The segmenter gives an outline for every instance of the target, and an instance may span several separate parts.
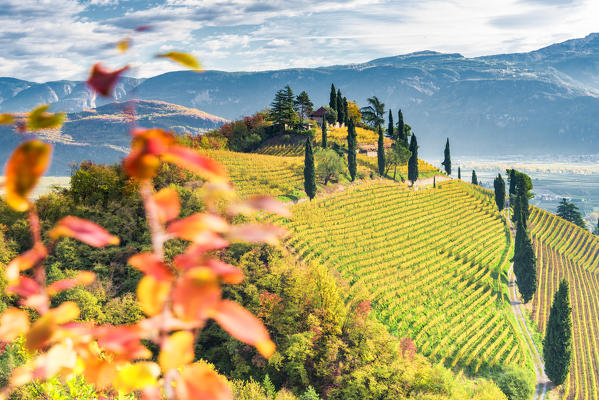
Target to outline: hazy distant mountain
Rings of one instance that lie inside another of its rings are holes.
[[[346,97],[364,105],[368,97],[376,95],[396,114],[398,107],[402,108],[406,120],[418,136],[422,155],[440,157],[446,136],[452,141],[452,153],[456,155],[470,155],[564,153],[570,154],[599,152],[599,119],[595,117],[599,109],[599,34],[592,34],[584,38],[571,40],[527,53],[507,54],[467,59],[459,54],[445,54],[429,51],[378,59],[365,63],[305,69],[253,72],[171,72],[140,81],[128,79],[120,84],[118,95],[122,97],[128,95],[147,100],[160,100],[195,108],[231,119],[250,114],[269,106],[276,91],[289,83],[296,93],[306,89],[316,106],[327,104],[331,82],[340,89]],[[52,82],[45,84],[33,84],[19,80],[0,78],[0,112],[23,111],[45,99],[57,108],[74,111],[89,107],[96,99],[78,82]]]
[[[124,111],[128,105],[127,101],[120,103],[116,102],[93,109],[67,114],[67,120],[61,130],[44,131],[39,134],[44,140],[53,143],[55,148],[51,167],[47,175],[68,175],[70,171],[70,164],[86,160],[90,160],[100,163],[113,163],[119,161],[128,151],[128,147],[131,139],[129,133],[131,126]],[[201,134],[207,130],[220,127],[227,120],[201,111],[181,106],[158,101],[135,101],[136,124],[141,127],[158,127],[175,131],[180,134],[186,133]],[[4,164],[15,146],[23,139],[22,135],[15,132],[10,127],[0,126],[0,163]]]

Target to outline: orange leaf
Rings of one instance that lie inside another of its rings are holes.
[[[207,268],[193,268],[186,272],[184,276],[178,281],[172,294],[173,308],[175,315],[185,321],[203,320],[207,317],[209,310],[216,306],[220,300],[221,296],[221,291],[217,277],[212,271]]]
[[[45,315],[35,321],[25,336],[26,342],[26,346],[29,351],[34,351],[40,349],[48,344],[54,333],[56,329],[56,326],[53,321],[51,317]]]
[[[16,284],[7,286],[6,291],[9,293],[13,293],[25,298],[35,295],[40,294],[41,290],[40,285],[36,281],[29,277],[25,276],[20,276]]]
[[[192,362],[194,357],[194,335],[188,331],[177,331],[168,337],[164,342],[162,346],[158,360],[163,372],[166,373],[170,370],[183,366]]]
[[[204,239],[203,233],[206,231],[221,233],[227,232],[229,225],[226,220],[221,217],[211,214],[197,213],[183,219],[172,222],[168,227],[167,231],[179,238],[190,241],[195,241],[199,239]]]
[[[103,325],[93,328],[93,334],[96,338],[101,349],[110,352],[119,360],[129,360],[149,358],[153,355],[140,341],[144,334],[138,326],[121,326]]]
[[[27,129],[33,131],[37,130],[50,129],[57,129],[61,127],[64,121],[66,114],[64,113],[59,113],[51,114],[46,111],[51,107],[48,105],[40,105],[31,111],[28,116],[27,121]]]
[[[159,157],[166,153],[169,147],[174,140],[173,135],[161,129],[133,129],[131,133],[133,137],[131,143],[131,153],[123,160],[123,164],[126,171],[130,176],[140,180],[150,179],[157,173],[160,167],[160,161]]]
[[[204,400],[232,400],[232,395],[231,390],[225,378],[219,375],[206,364],[199,363],[195,363],[184,368],[176,382],[175,388],[178,399],[183,400],[201,399]]]
[[[9,125],[14,123],[15,121],[15,120],[12,114],[8,114],[4,113],[6,114],[0,114],[0,124],[4,124]]]
[[[0,316],[0,340],[8,342],[11,342],[19,336],[28,331],[29,327],[29,319],[28,314],[24,311],[14,307],[6,309]]]
[[[76,239],[91,246],[98,247],[103,247],[107,245],[118,245],[120,241],[119,238],[110,234],[101,226],[91,221],[72,216],[68,216],[61,219],[49,233],[50,237],[55,240],[61,237],[71,237]]]
[[[264,357],[269,358],[276,350],[275,344],[271,340],[267,331],[261,321],[248,311],[237,303],[227,300],[222,300],[210,316],[229,333],[234,337],[243,342],[254,346]]]
[[[140,281],[137,288],[137,296],[141,307],[145,314],[152,316],[159,314],[162,310],[170,292],[171,286],[170,282],[159,281],[151,275],[145,275]]]
[[[51,146],[40,141],[36,140],[29,140],[18,146],[13,153],[7,163],[5,173],[5,178],[6,200],[10,207],[18,211],[25,211],[29,209],[30,203],[27,197],[49,165],[51,152]]]
[[[201,70],[201,65],[193,55],[187,53],[177,52],[167,52],[169,53],[159,54],[155,56],[158,58],[167,58],[180,64],[188,68],[195,70]]]
[[[98,63],[93,66],[89,77],[87,83],[93,90],[105,97],[109,97],[111,93],[121,74],[129,68],[128,65],[122,68],[114,71],[109,71],[105,69]]]
[[[174,145],[169,147],[168,152],[164,154],[163,159],[164,161],[172,163],[182,168],[198,174],[207,179],[213,181],[226,181],[227,177],[225,168],[218,162],[210,158],[203,156],[193,149],[187,147]]]
[[[116,43],[116,46],[117,50],[124,53],[125,52],[128,50],[131,44],[131,40],[130,38],[126,38]]]
[[[223,239],[222,237],[215,233],[210,231],[205,231],[194,236],[194,242],[186,249],[186,254],[194,254],[198,256],[208,251],[221,249],[225,248],[229,246],[229,242]]]
[[[225,263],[215,259],[206,259],[201,256],[196,256],[194,253],[186,253],[176,256],[174,262],[177,267],[182,270],[188,270],[197,267],[206,267],[212,270],[223,282],[233,284],[240,284],[243,280],[243,271],[239,268]]]
[[[287,218],[291,217],[291,212],[285,204],[269,196],[254,196],[245,200],[235,203],[230,207],[230,211],[234,214],[250,214],[259,211],[264,211],[282,216]]]
[[[153,253],[140,253],[129,258],[128,263],[135,268],[146,274],[151,276],[160,281],[170,281],[173,279],[173,275],[165,264],[158,259]]]
[[[16,284],[19,279],[19,275],[20,271],[24,271],[31,268],[47,256],[47,251],[44,245],[38,242],[31,249],[14,259],[7,265],[5,273],[9,285]]]
[[[242,224],[232,226],[228,235],[228,238],[232,241],[239,241],[253,243],[266,243],[271,245],[275,245],[279,243],[279,238],[283,236],[287,232],[282,228],[272,224]]]
[[[96,277],[94,273],[90,271],[83,271],[78,273],[75,277],[61,280],[55,282],[48,286],[47,291],[50,296],[52,296],[60,292],[74,287],[80,285],[89,285],[94,281]]]
[[[175,188],[171,187],[167,187],[162,189],[158,192],[153,195],[153,200],[157,207],[157,212],[159,220],[163,223],[170,221],[178,217],[181,207],[180,203],[179,196]]]

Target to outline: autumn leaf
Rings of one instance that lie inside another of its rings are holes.
[[[15,294],[25,298],[41,293],[41,289],[39,284],[31,278],[26,276],[20,276],[18,280],[15,284],[7,286],[6,291],[9,293]]]
[[[210,316],[224,329],[234,337],[243,342],[254,346],[264,357],[269,358],[275,352],[276,348],[262,322],[247,310],[238,304],[228,300],[222,300]]]
[[[9,206],[15,210],[23,212],[29,209],[30,205],[28,198],[29,194],[36,185],[39,179],[49,165],[51,153],[51,146],[40,141],[36,140],[29,140],[18,146],[12,154],[7,163],[5,171],[5,180],[6,200]]]
[[[151,178],[156,175],[160,167],[160,157],[167,152],[174,139],[172,134],[161,129],[133,129],[131,132],[132,137],[131,146],[131,152],[123,161],[124,168],[128,175],[139,180],[146,180]]]
[[[27,313],[19,308],[11,307],[5,310],[0,316],[0,341],[11,342],[21,335],[28,331],[29,327],[29,318]]]
[[[150,358],[152,354],[141,342],[141,338],[145,335],[139,326],[121,326],[104,325],[93,328],[93,334],[102,350],[112,353],[113,360],[129,360]]]
[[[47,110],[51,107],[48,105],[40,105],[30,112],[27,119],[27,129],[33,131],[37,130],[50,129],[57,129],[61,127],[67,114],[63,113],[54,113],[56,114],[47,113]]]
[[[202,320],[206,318],[209,311],[217,305],[221,298],[221,291],[217,277],[210,269],[199,267],[187,271],[177,283],[172,293],[173,309],[175,315],[185,321]]]
[[[131,43],[131,39],[130,38],[126,38],[116,43],[116,47],[118,51],[123,53],[127,51],[130,47]]]
[[[105,69],[98,63],[93,66],[89,77],[87,83],[93,90],[105,97],[109,97],[121,74],[129,68],[128,66],[113,71],[109,71]]]
[[[187,53],[179,52],[168,52],[166,53],[156,55],[157,58],[167,58],[184,66],[190,69],[195,70],[201,70],[201,65],[196,58],[192,55]]]
[[[231,284],[238,284],[242,282],[244,277],[243,272],[240,268],[234,266],[215,259],[206,259],[200,255],[199,257],[192,253],[185,253],[175,257],[174,262],[177,267],[182,270],[188,270],[197,267],[203,266],[208,268],[222,280],[223,282]]]
[[[8,114],[7,113],[3,114],[0,114],[0,125],[4,124],[7,125],[13,124],[15,121],[15,120],[12,114]]]
[[[103,247],[109,245],[118,245],[120,241],[119,238],[110,234],[101,226],[91,221],[72,216],[68,216],[61,219],[49,233],[50,237],[55,240],[61,237],[70,237],[78,240],[91,246],[98,247]]]
[[[178,331],[169,336],[164,342],[162,346],[158,360],[163,372],[165,373],[172,369],[183,366],[192,362],[194,357],[194,336],[191,332],[185,331]]]
[[[78,318],[80,313],[79,308],[76,303],[70,301],[66,301],[39,318],[37,321],[35,321],[25,336],[26,342],[26,347],[31,351],[38,350],[48,345],[59,326],[66,323],[74,320]]]
[[[89,285],[94,281],[96,277],[94,273],[90,271],[80,271],[75,277],[61,280],[55,282],[48,286],[47,291],[50,296],[52,296],[60,292],[74,287],[80,285]]]
[[[175,388],[178,399],[183,400],[201,399],[204,400],[232,400],[233,397],[229,386],[225,378],[219,375],[207,365],[203,363],[196,363],[184,367],[176,382]]]
[[[169,162],[195,173],[211,181],[218,182],[222,182],[227,180],[227,176],[225,168],[218,162],[208,157],[203,156],[193,149],[182,146],[173,145],[169,147],[168,151],[164,154],[163,159],[164,161]]]
[[[128,393],[148,387],[156,385],[158,377],[160,373],[160,368],[155,362],[137,362],[133,364],[127,364],[117,370],[117,375],[113,384],[116,390]]]
[[[140,281],[137,288],[137,297],[142,310],[147,316],[154,316],[161,312],[169,295],[171,287],[171,283],[155,279],[152,275],[145,275]]]
[[[18,281],[20,272],[31,268],[47,256],[47,252],[46,248],[42,243],[38,242],[29,250],[13,259],[6,267],[5,274],[9,285],[16,284]]]
[[[163,223],[168,222],[178,217],[181,207],[180,203],[179,196],[175,188],[171,187],[167,187],[162,189],[158,192],[153,195],[153,200],[157,207],[157,213],[159,220]]]
[[[152,253],[139,253],[129,258],[128,263],[130,265],[144,273],[151,276],[160,281],[172,281],[173,275],[167,266],[167,265],[162,262]]]
[[[187,217],[173,222],[167,227],[167,231],[172,234],[181,239],[191,241],[201,241],[203,238],[203,233],[206,231],[211,231],[219,233],[223,233],[228,231],[229,225],[226,220],[219,216],[203,213],[197,213]]]

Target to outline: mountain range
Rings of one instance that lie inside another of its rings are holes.
[[[201,73],[186,71],[165,73],[148,79],[123,78],[119,84],[112,100],[99,99],[81,82],[67,81],[36,83],[10,78],[0,78],[0,112],[24,112],[41,103],[51,104],[54,111],[62,110],[73,113],[102,105],[109,101],[131,99],[162,101],[200,110],[229,119],[251,114],[269,106],[277,90],[289,84],[295,92],[307,91],[316,107],[328,103],[331,82],[349,99],[365,106],[367,97],[377,96],[396,114],[401,107],[405,119],[418,137],[422,155],[440,158],[446,137],[450,138],[453,154],[464,156],[571,154],[586,154],[599,153],[599,120],[596,116],[599,109],[599,34],[595,33],[583,38],[570,40],[530,52],[468,58],[461,55],[425,51],[373,60],[367,63],[253,72],[206,71]],[[92,133],[80,132],[83,137]]]

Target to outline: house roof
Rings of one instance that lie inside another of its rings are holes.
[[[311,117],[322,117],[326,114],[326,110],[324,107],[320,107],[319,109],[313,112],[310,116]]]

